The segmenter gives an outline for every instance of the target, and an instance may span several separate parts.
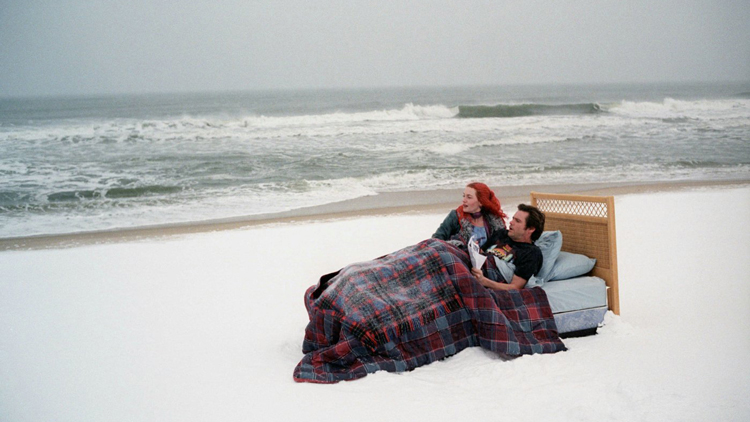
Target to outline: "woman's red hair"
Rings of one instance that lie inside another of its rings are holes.
[[[482,209],[504,220],[508,217],[502,210],[500,201],[495,194],[486,184],[478,182],[473,182],[465,186],[475,190],[476,192],[477,198],[482,206]],[[464,218],[463,207],[459,206],[457,210],[459,214],[459,217]]]

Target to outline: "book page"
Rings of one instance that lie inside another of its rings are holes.
[[[480,252],[480,246],[476,240],[474,236],[472,236],[467,245],[473,268],[481,269],[485,262],[487,257]]]

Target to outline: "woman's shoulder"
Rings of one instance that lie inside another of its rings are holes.
[[[438,228],[432,237],[444,240],[448,240],[454,233],[460,229],[459,219],[455,209],[450,211]]]
[[[490,213],[486,214],[486,219],[490,227],[491,233],[497,231],[501,229],[506,229],[505,222],[501,217]]]
[[[457,221],[458,223],[459,217],[458,213],[456,209],[451,209],[453,210],[450,210],[445,219],[446,221],[451,220]]]

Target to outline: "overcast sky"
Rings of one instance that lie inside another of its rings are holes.
[[[520,0],[456,1],[200,0],[0,0],[0,97],[9,96],[305,88],[489,84],[581,83],[750,80],[750,0],[707,1],[612,0],[592,1],[538,1]]]

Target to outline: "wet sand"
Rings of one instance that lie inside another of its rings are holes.
[[[367,216],[406,214],[448,213],[460,203],[462,189],[446,189],[441,190],[398,192],[386,193],[318,206],[279,213],[247,216],[216,220],[100,231],[84,232],[68,234],[32,236],[0,239],[0,251],[68,248],[86,245],[124,242],[208,232],[239,229],[267,225],[301,223]],[[641,183],[566,185],[538,185],[505,187],[491,186],[500,198],[506,212],[519,203],[528,202],[530,192],[570,193],[588,195],[615,195],[719,187],[741,186],[750,184],[750,180],[732,181],[702,181]]]

